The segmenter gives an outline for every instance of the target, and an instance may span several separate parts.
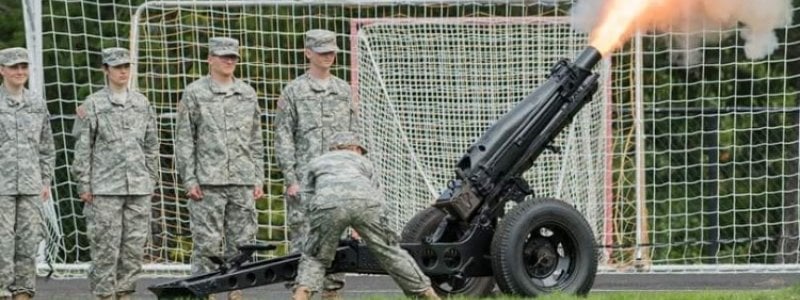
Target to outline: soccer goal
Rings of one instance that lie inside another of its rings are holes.
[[[571,30],[568,19],[555,17],[515,17],[511,18],[406,18],[356,19],[352,21],[351,32],[352,80],[361,115],[364,119],[367,143],[372,152],[371,157],[383,174],[384,184],[393,222],[392,227],[398,230],[417,212],[427,207],[454,175],[455,164],[475,140],[500,117],[544,81],[549,69],[559,60],[573,57],[586,47],[586,37]],[[602,228],[606,170],[603,152],[608,111],[604,110],[608,85],[606,81],[593,101],[578,114],[573,123],[552,143],[557,152],[544,153],[525,175],[536,195],[564,199],[576,205],[596,229]]]

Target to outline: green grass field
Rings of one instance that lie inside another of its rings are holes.
[[[747,300],[751,299],[756,300],[800,300],[800,284],[789,288],[772,290],[739,290],[721,291],[717,290],[699,291],[636,291],[614,292],[592,292],[586,297],[581,297],[569,295],[563,295],[557,294],[536,298],[538,300]],[[367,297],[361,299],[378,300],[392,300],[407,299],[400,297],[393,298],[381,297]],[[503,300],[522,299],[530,299],[528,298],[499,296],[487,299]],[[456,297],[458,298],[448,298],[455,300],[470,300],[479,298]]]

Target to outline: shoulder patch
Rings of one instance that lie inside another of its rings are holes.
[[[86,110],[83,104],[79,106],[78,106],[76,110],[76,114],[78,117],[78,118],[82,120],[86,118],[87,114]]]

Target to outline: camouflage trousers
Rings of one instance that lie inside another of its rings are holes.
[[[306,207],[301,203],[300,196],[292,196],[284,195],[286,202],[286,213],[288,221],[288,234],[291,252],[294,253],[301,252],[309,231],[309,225],[305,217],[306,211]],[[345,284],[345,273],[327,274],[324,279],[323,290],[338,290],[343,288]],[[296,282],[287,282],[286,287],[292,289],[296,284]]]
[[[26,293],[32,296],[35,294],[35,285],[36,269],[35,260],[38,247],[43,238],[43,221],[39,206],[43,203],[40,195],[0,195],[0,298],[22,293]]]
[[[291,252],[298,252],[302,249],[302,245],[307,234],[308,228],[305,224],[305,208],[302,204],[299,196],[294,196],[284,195],[287,220],[288,238],[289,238],[290,248]]]
[[[94,295],[104,297],[120,294],[127,294],[135,292],[136,286],[135,282],[141,270],[144,257],[144,251],[149,230],[149,223],[151,207],[151,195],[95,195],[93,202],[84,206],[84,213],[86,217],[90,243],[92,260],[88,275],[91,289]]]
[[[380,264],[386,271],[405,292],[415,294],[421,292],[430,287],[430,280],[420,269],[408,252],[398,246],[398,235],[392,230],[386,227],[386,221],[380,204],[369,200],[349,200],[338,202],[336,206],[322,206],[316,207],[310,206],[308,211],[309,233],[298,269],[297,284],[308,287],[312,292],[320,292],[320,284],[327,268],[331,266],[341,233],[349,226],[356,230]]]
[[[253,242],[257,229],[255,205],[252,186],[200,186],[204,196],[200,201],[189,200],[190,226],[192,234],[193,248],[191,262],[193,274],[210,272],[217,269],[217,265],[210,261],[209,257],[216,256],[226,259],[237,254],[239,245]]]

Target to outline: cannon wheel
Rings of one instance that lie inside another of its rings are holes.
[[[495,279],[501,291],[508,294],[528,296],[537,296],[557,291],[583,295],[589,292],[593,284],[597,269],[597,257],[595,249],[595,242],[591,228],[580,212],[565,202],[549,198],[537,198],[520,203],[509,212],[500,222],[493,238],[491,247],[492,263]]]
[[[431,276],[432,286],[440,296],[456,295],[477,296],[477,297],[489,295],[494,288],[495,284],[494,280],[491,276],[481,277],[456,278],[451,276]],[[435,231],[440,222],[444,219],[445,215],[442,211],[433,207],[430,207],[415,214],[405,226],[401,236],[402,242],[420,242]],[[440,242],[446,242],[455,241],[461,233],[448,232],[444,234]]]

